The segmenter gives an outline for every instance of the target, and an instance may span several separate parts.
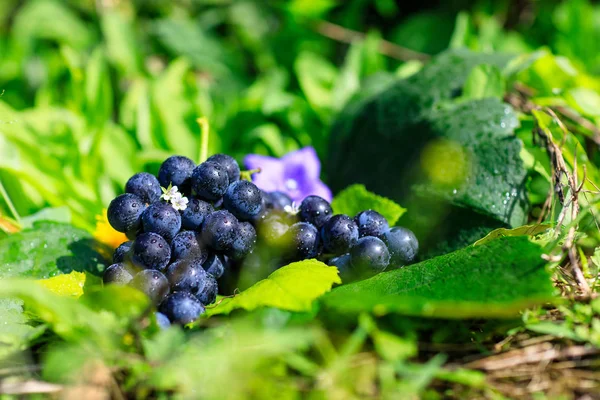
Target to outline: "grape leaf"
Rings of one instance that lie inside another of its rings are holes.
[[[352,217],[364,210],[372,209],[380,213],[386,218],[390,225],[394,225],[406,210],[392,200],[375,194],[368,191],[364,185],[356,184],[348,187],[336,195],[332,202],[332,207],[335,214],[345,214]]]
[[[265,279],[258,282],[254,285],[236,296],[222,299],[214,307],[208,306],[206,310],[206,316],[222,314],[228,314],[235,309],[253,310],[262,307],[274,307],[285,310],[294,311],[309,311],[314,300],[331,289],[332,285],[341,283],[336,267],[331,267],[317,260],[311,259],[292,263],[275,271]]]
[[[338,287],[321,299],[327,309],[348,313],[373,312],[377,314],[396,313],[415,316],[453,318],[497,318],[514,317],[524,308],[553,300],[554,291],[542,255],[541,247],[522,236],[500,238],[477,246],[472,246],[407,267],[383,273],[366,280]]]
[[[357,98],[342,111],[332,129],[329,146],[330,152],[325,167],[332,191],[338,191],[353,183],[362,183],[370,190],[398,202],[411,211],[403,220],[403,224],[413,230],[419,239],[423,256],[428,257],[469,245],[494,229],[521,226],[526,220],[529,205],[525,186],[526,172],[520,157],[522,143],[513,132],[519,122],[515,112],[498,98],[477,95],[474,99],[463,97],[466,83],[474,68],[483,64],[503,68],[512,57],[498,54],[478,54],[463,50],[452,50],[437,56],[419,72],[405,79],[399,80],[382,91],[368,98]]]
[[[73,226],[54,222],[43,221],[34,223],[34,228],[10,235],[0,241],[0,263],[3,267],[0,271],[0,278],[19,277],[26,277],[40,279],[46,279],[63,273],[67,274],[73,271],[84,272],[100,275],[106,263],[107,249],[93,239],[89,233]]]

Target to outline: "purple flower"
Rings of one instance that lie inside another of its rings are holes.
[[[328,201],[331,201],[332,195],[330,190],[320,179],[320,162],[313,147],[305,147],[305,148],[289,153],[281,158],[275,158],[266,156],[251,154],[245,157],[244,162],[247,169],[253,169],[260,168],[261,172],[253,175],[253,182],[261,189],[268,192],[276,191],[280,191],[289,195],[293,201],[298,202],[302,201],[307,195],[316,195],[320,196]]]

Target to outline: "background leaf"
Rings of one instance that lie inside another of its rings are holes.
[[[0,277],[4,278],[15,277],[27,277],[39,279],[46,279],[61,274],[67,274],[73,271],[86,272],[98,275],[102,272],[106,264],[105,254],[108,254],[104,246],[93,240],[89,232],[64,224],[44,221],[35,223],[33,228],[8,236],[0,241],[0,263],[3,267],[0,271]]]
[[[520,157],[522,143],[513,133],[519,122],[512,108],[495,97],[465,101],[460,97],[467,79],[474,67],[485,64],[503,67],[511,57],[497,54],[490,55],[458,51],[448,51],[436,57],[419,72],[390,86],[383,91],[369,98],[352,102],[340,115],[331,132],[330,153],[326,168],[332,189],[339,190],[352,183],[362,183],[370,190],[399,202],[411,211],[403,223],[415,232],[420,241],[423,257],[444,253],[470,244],[496,228],[520,226],[525,222],[529,205],[525,186],[526,172]]]
[[[352,217],[364,210],[372,209],[380,213],[386,218],[390,225],[394,225],[406,210],[391,200],[382,196],[369,192],[364,185],[356,184],[348,187],[336,195],[331,203],[335,214],[345,214]]]
[[[8,298],[0,298],[0,324],[0,365],[4,356],[6,356],[19,349],[29,335],[34,331],[33,327],[29,325],[29,319],[23,312],[23,303],[21,300]]]
[[[514,317],[524,308],[553,300],[553,290],[549,274],[546,270],[540,246],[531,242],[525,237],[505,237],[477,246],[473,246],[393,271],[385,272],[366,280],[338,287],[324,297],[323,302],[327,308],[347,313],[373,312],[378,315],[390,313],[429,317],[460,318],[499,318]]]
[[[340,284],[341,280],[338,275],[337,268],[328,266],[316,260],[305,260],[290,264],[277,270],[266,278],[239,294],[229,298],[223,298],[213,307],[209,306],[206,310],[206,315],[228,314],[235,309],[244,309],[250,311],[262,307],[274,307],[285,310],[294,311],[309,311],[314,300],[331,289],[334,284]]]
[[[506,83],[499,69],[495,65],[482,64],[473,68],[467,78],[463,90],[463,97],[466,99],[480,99],[490,97],[502,98],[505,92]]]

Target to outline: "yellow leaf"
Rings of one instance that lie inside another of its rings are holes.
[[[65,296],[69,296],[77,298],[83,294],[83,289],[86,279],[86,274],[81,272],[73,271],[71,273],[58,275],[54,277],[46,279],[38,280],[41,285],[58,295]]]

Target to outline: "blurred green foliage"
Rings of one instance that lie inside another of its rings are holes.
[[[155,171],[159,162],[173,152],[197,158],[199,131],[195,118],[208,116],[213,132],[210,151],[224,151],[239,158],[251,152],[278,156],[302,146],[313,145],[324,160],[330,123],[337,112],[356,94],[370,93],[390,82],[394,76],[407,76],[419,69],[421,59],[450,47],[466,47],[480,51],[526,52],[544,45],[570,59],[579,68],[590,73],[599,72],[599,8],[584,0],[561,2],[465,1],[408,3],[385,0],[357,0],[338,2],[327,0],[295,0],[283,2],[208,0],[163,1],[7,0],[0,5],[0,175],[19,215],[28,215],[45,206],[69,206],[76,224],[90,229],[93,218],[121,188],[128,176],[141,169]],[[593,99],[586,99],[587,109],[593,108]]]
[[[520,125],[515,132],[525,145],[519,155],[527,171],[527,192],[536,218],[546,199],[552,179],[548,154],[532,139],[532,130],[538,126],[553,143],[560,143],[567,165],[590,178],[583,187],[592,190],[600,181],[597,146],[592,146],[600,119],[600,53],[600,6],[587,0],[554,1],[466,0],[409,2],[389,0],[296,0],[284,1],[238,0],[0,0],[0,223],[14,219],[22,228],[36,228],[4,239],[6,264],[18,262],[27,270],[31,253],[51,272],[60,257],[67,270],[85,270],[100,257],[85,231],[38,220],[52,220],[92,231],[95,218],[136,170],[155,172],[163,158],[175,153],[198,159],[200,130],[195,118],[206,116],[211,123],[211,152],[227,152],[240,160],[248,152],[277,156],[312,144],[325,164],[335,156],[328,147],[331,124],[345,106],[387,88],[395,80],[415,75],[429,58],[448,49],[466,48],[481,53],[504,52],[519,56],[505,69],[478,64],[469,71],[461,99],[501,98],[517,83],[525,85],[535,106],[567,107],[573,118],[566,118],[570,136],[545,112],[518,113]],[[69,385],[83,385],[108,375],[101,387],[111,397],[166,398],[172,396],[214,398],[502,398],[481,372],[462,368],[452,343],[470,357],[488,352],[501,337],[526,330],[599,346],[598,301],[558,307],[563,319],[554,321],[556,310],[528,310],[520,321],[422,319],[370,313],[399,282],[390,278],[412,273],[407,269],[378,276],[375,294],[345,301],[351,286],[341,287],[337,299],[357,314],[341,316],[315,303],[309,313],[266,308],[200,320],[192,329],[159,331],[144,296],[129,288],[100,289],[98,279],[85,279],[85,295],[79,300],[55,295],[34,282],[0,280],[0,293],[21,299],[0,299],[1,373]],[[598,202],[582,193],[580,220],[565,219],[565,226],[580,221],[577,250],[582,254],[583,275],[590,279],[598,275],[598,231],[590,214]],[[436,274],[437,294],[487,297],[488,282],[479,292],[463,287],[460,274],[479,267],[469,253],[484,251],[476,247],[461,251],[470,262],[461,263],[450,284]],[[382,201],[354,187],[337,203],[349,208]],[[544,277],[536,287],[547,297],[550,290],[537,247],[527,243],[535,270]],[[493,281],[499,244],[526,239],[508,238],[481,247],[495,250],[486,257],[487,281]],[[35,247],[40,228],[56,249],[54,255]],[[553,200],[547,222],[555,222],[567,207]],[[273,303],[259,291],[252,307]],[[456,256],[455,252],[421,265],[437,265]],[[512,279],[522,266],[518,262],[503,272]],[[526,293],[534,281],[512,288]],[[396,205],[389,219],[405,212]],[[573,283],[558,273],[559,285]],[[353,287],[369,291],[370,282]],[[446,316],[461,317],[450,307]],[[504,229],[495,236],[513,235]],[[82,246],[70,245],[79,238]]]

